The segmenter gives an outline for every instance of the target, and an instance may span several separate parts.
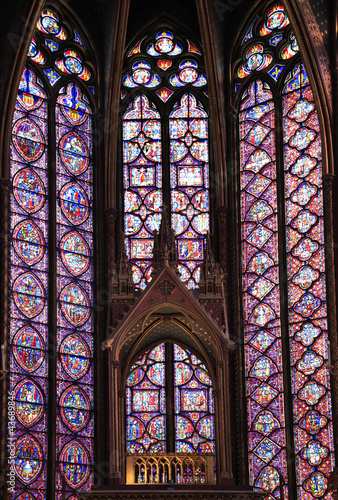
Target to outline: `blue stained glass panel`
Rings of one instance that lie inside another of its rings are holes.
[[[197,287],[200,271],[199,266],[203,260],[205,236],[210,230],[209,184],[208,127],[207,113],[192,94],[185,94],[180,102],[176,103],[169,117],[170,148],[171,210],[172,226],[176,235],[181,279],[192,289]]]
[[[165,348],[164,344],[160,344],[152,350],[146,353],[137,360],[131,367],[127,381],[126,397],[127,429],[126,428],[127,453],[157,453],[166,451],[166,413],[165,390]]]
[[[303,62],[294,65],[285,82],[283,100],[285,199],[286,229],[289,235],[287,242],[288,308],[289,317],[293,411],[298,496],[299,500],[308,498],[309,493],[314,497],[331,498],[330,492],[324,495],[330,472],[334,466],[332,418],[332,407],[330,389],[330,374],[325,362],[328,356],[327,308],[326,299],[323,219],[322,152],[319,124],[313,96]],[[304,139],[294,140],[303,130],[307,131]]]
[[[124,223],[125,239],[127,254],[132,264],[134,282],[137,288],[145,289],[146,283],[150,280],[152,269],[151,263],[152,257],[154,231],[159,229],[161,220],[162,208],[162,153],[160,115],[152,103],[144,95],[140,95],[129,105],[123,117],[123,148],[124,170]]]
[[[15,447],[16,493],[24,495],[27,487],[37,500],[45,499],[46,477],[48,383],[48,330],[47,326],[48,316],[48,187],[46,144],[48,140],[47,129],[47,110],[46,95],[42,86],[37,80],[36,75],[31,69],[25,68],[22,74],[16,101],[12,129],[10,176],[12,185],[11,190],[10,221],[12,234],[11,253],[11,307],[10,330],[10,390],[13,394],[15,409],[14,432],[9,438],[8,444]]]
[[[60,91],[56,106],[57,171],[57,235],[58,257],[57,261],[58,321],[58,336],[57,391],[58,405],[57,428],[57,498],[61,499],[62,475],[66,483],[66,489],[69,494],[75,490],[85,491],[90,489],[93,477],[93,376],[93,286],[92,187],[92,151],[91,128],[91,110],[79,87],[72,83]]]
[[[274,106],[270,89],[259,80],[250,84],[241,101],[239,122],[241,181],[242,265],[242,271],[246,377],[247,397],[249,458],[250,482],[270,494],[270,498],[280,498],[280,473],[283,477],[284,485],[287,485],[287,470],[285,440],[284,391],[282,372],[280,316],[280,293],[278,275],[277,193],[275,157]],[[264,481],[267,473],[272,477],[277,478],[273,485]]]

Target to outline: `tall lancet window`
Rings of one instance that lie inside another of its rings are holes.
[[[127,51],[122,86],[122,104],[126,103],[123,118],[123,171],[124,193],[124,226],[127,254],[132,263],[134,284],[142,290],[150,280],[154,232],[159,229],[163,205],[170,207],[172,227],[176,235],[179,268],[182,280],[192,289],[197,287],[199,279],[199,267],[203,260],[205,238],[210,229],[209,212],[209,184],[208,109],[207,82],[203,69],[203,60],[201,52],[197,45],[170,30],[159,29],[149,36],[143,37]]]
[[[318,116],[307,72],[291,25],[282,3],[273,3],[263,12],[259,12],[243,34],[234,65],[234,96],[239,112],[240,181],[243,308],[248,426],[249,472],[251,484],[266,493],[266,498],[332,498],[326,491],[329,476],[334,466],[330,380],[328,368],[328,335],[325,272],[322,170],[322,144]],[[291,477],[296,478],[296,492],[292,485]],[[290,422],[291,429],[286,429],[286,422]]]
[[[91,117],[95,101],[94,92],[95,72],[88,60],[93,58],[89,44],[75,27],[54,10],[46,9],[41,14],[20,81],[13,118],[10,156],[11,162],[11,289],[10,388],[14,395],[15,407],[15,426],[12,440],[15,446],[16,497],[20,500],[54,498],[61,499],[63,487],[68,498],[77,498],[76,491],[89,489],[92,483],[93,439],[93,222],[92,124]],[[57,348],[54,356],[46,355],[53,348]]]

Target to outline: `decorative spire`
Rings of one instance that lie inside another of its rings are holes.
[[[154,272],[155,272],[164,265],[169,265],[173,267],[177,267],[177,254],[174,230],[170,226],[167,209],[167,207],[163,204],[162,211],[162,217],[159,231],[154,231],[153,263]]]
[[[219,265],[215,260],[212,249],[210,237],[210,233],[208,233],[206,239],[204,258],[200,271],[199,291],[199,295],[207,295],[218,296],[222,295],[222,282],[223,274],[221,269]]]
[[[118,263],[118,269],[113,273],[112,286],[112,295],[115,296],[125,297],[127,295],[134,295],[134,286],[132,272],[132,266],[127,256],[125,244],[125,236],[123,232],[121,236],[120,251],[120,255]]]
[[[120,247],[119,269],[119,278],[129,278],[133,283],[132,276],[132,267],[127,255],[125,243],[125,235],[126,234],[122,233],[121,238],[122,239]]]

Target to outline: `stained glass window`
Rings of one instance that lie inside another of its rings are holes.
[[[124,116],[123,128],[124,191],[125,229],[127,249],[127,254],[133,265],[133,278],[140,288],[144,288],[150,279],[154,231],[159,229],[161,220],[162,198],[162,150],[160,114],[145,95],[140,95],[129,106]]]
[[[91,121],[92,107],[81,82],[93,80],[93,73],[88,71],[84,43],[80,35],[68,24],[64,26],[60,15],[47,8],[42,13],[29,49],[27,65],[21,77],[12,124],[11,157],[11,243],[11,334],[10,383],[15,399],[15,458],[17,499],[32,498],[44,500],[50,471],[56,470],[56,498],[62,499],[63,477],[67,495],[77,499],[76,491],[89,489],[92,482],[93,440],[93,286],[92,156]],[[55,422],[48,421],[48,415],[56,413],[56,456],[49,452],[48,438],[54,435]],[[56,380],[53,374],[54,358],[47,356],[48,347],[57,345]],[[66,87],[61,86],[67,73]],[[51,143],[51,137],[56,137],[56,144]],[[56,386],[56,396],[51,396]]]
[[[212,384],[207,367],[190,351],[175,344],[167,343],[158,346],[139,357],[131,367],[127,381],[126,400],[127,425],[126,436],[127,446],[126,451],[130,454],[137,453],[141,454],[167,452],[182,454],[198,453],[203,454],[215,454],[214,417],[214,402]],[[188,475],[175,480],[179,482],[192,482]],[[143,482],[142,474],[136,482]],[[174,407],[174,413],[167,410]]]
[[[48,218],[49,214],[48,197],[48,164],[47,147],[48,137],[47,120],[48,116],[45,90],[32,69],[26,67],[21,76],[12,125],[11,160],[12,193],[11,200],[11,226],[12,234],[11,257],[11,281],[12,285],[11,308],[11,323],[10,390],[14,392],[15,406],[15,467],[17,479],[16,489],[19,494],[28,488],[39,499],[43,497],[46,486],[47,423],[48,389],[48,359],[46,355],[48,347]]]
[[[90,487],[93,456],[93,338],[93,314],[92,232],[92,159],[91,124],[91,110],[85,95],[76,84],[72,83],[60,91],[56,107],[57,175],[57,243],[59,252],[57,265],[58,323],[58,346],[59,356],[57,370],[57,394],[59,410],[57,421],[57,459],[59,463],[57,486],[61,490],[63,476],[70,489],[80,488],[84,491]]]
[[[292,498],[289,471],[293,452],[296,460],[292,462],[296,479],[297,499],[332,498],[326,491],[329,476],[334,466],[330,377],[327,364],[329,346],[327,329],[322,172],[322,144],[318,117],[308,76],[299,53],[299,47],[283,5],[279,2],[269,7],[262,17],[257,16],[244,36],[241,50],[242,60],[235,68],[235,91],[239,105],[242,259],[243,312],[244,322],[249,461],[250,481],[258,489],[264,491],[269,499]],[[275,113],[276,97],[281,87],[283,114]],[[293,423],[292,436],[285,434],[286,418]],[[290,359],[282,361],[282,352],[288,353]],[[286,285],[280,281],[280,276],[286,276]],[[292,398],[292,405],[286,405],[286,398]],[[274,135],[277,127],[283,134]],[[248,83],[247,76],[255,76]]]
[[[276,489],[280,482],[279,474],[283,474],[284,484],[287,484],[283,382],[283,368],[281,351],[280,305],[278,234],[275,138],[275,111],[272,93],[268,85],[257,79],[249,87],[243,96],[240,108],[240,118],[241,200],[243,272],[243,304],[248,402],[249,449],[253,451],[250,455],[250,480],[258,485],[263,484],[266,475],[273,474],[276,480]]]
[[[328,352],[327,313],[325,273],[323,196],[322,181],[322,149],[318,117],[308,77],[303,62],[298,62],[287,76],[283,90],[284,167],[285,173],[285,210],[288,293],[288,315],[290,342],[294,431],[298,493],[300,498],[307,498],[308,493],[317,498],[323,496],[327,485],[327,479],[334,465],[332,418],[330,387],[330,375],[327,368]]]
[[[126,103],[130,94],[130,101],[123,116],[124,208],[124,219],[127,253],[133,267],[133,276],[136,287],[143,289],[150,280],[154,231],[159,229],[163,204],[170,206],[172,227],[177,237],[178,260],[181,278],[189,288],[197,288],[199,279],[199,267],[203,259],[206,234],[210,231],[209,208],[209,163],[208,120],[206,92],[207,81],[203,68],[202,53],[192,41],[175,35],[171,30],[162,30],[141,39],[128,50],[122,82],[122,98]],[[176,94],[182,86],[188,91],[177,100]],[[142,93],[134,96],[139,89]]]
[[[212,383],[207,369],[204,364],[189,351],[174,344],[174,376],[175,398],[175,451],[179,453],[215,453],[214,420],[214,404],[212,388]]]
[[[166,419],[165,382],[165,345],[161,344],[151,351],[146,353],[135,362],[131,369],[127,382],[127,391],[126,395],[127,405],[127,453],[153,453],[166,451]]]
[[[209,217],[209,195],[208,142],[208,127],[207,114],[201,105],[192,94],[185,94],[175,106],[170,115],[169,125],[170,129],[171,197],[172,225],[177,236],[179,269],[183,281],[187,282],[188,288],[196,288],[199,279],[200,265],[203,259],[204,237],[210,228]]]

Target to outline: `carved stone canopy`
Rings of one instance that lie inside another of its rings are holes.
[[[224,345],[225,348],[233,349],[233,344],[229,339],[228,333],[214,320],[212,316],[193,293],[182,282],[177,272],[167,263],[163,263],[161,268],[155,275],[153,279],[133,304],[129,306],[129,310],[125,313],[123,317],[115,327],[109,329],[108,338],[102,343],[102,349],[113,349],[117,341],[121,345],[132,326],[138,324],[142,332],[148,318],[160,311],[167,310],[187,317],[203,326],[203,330],[208,331],[213,338]]]

